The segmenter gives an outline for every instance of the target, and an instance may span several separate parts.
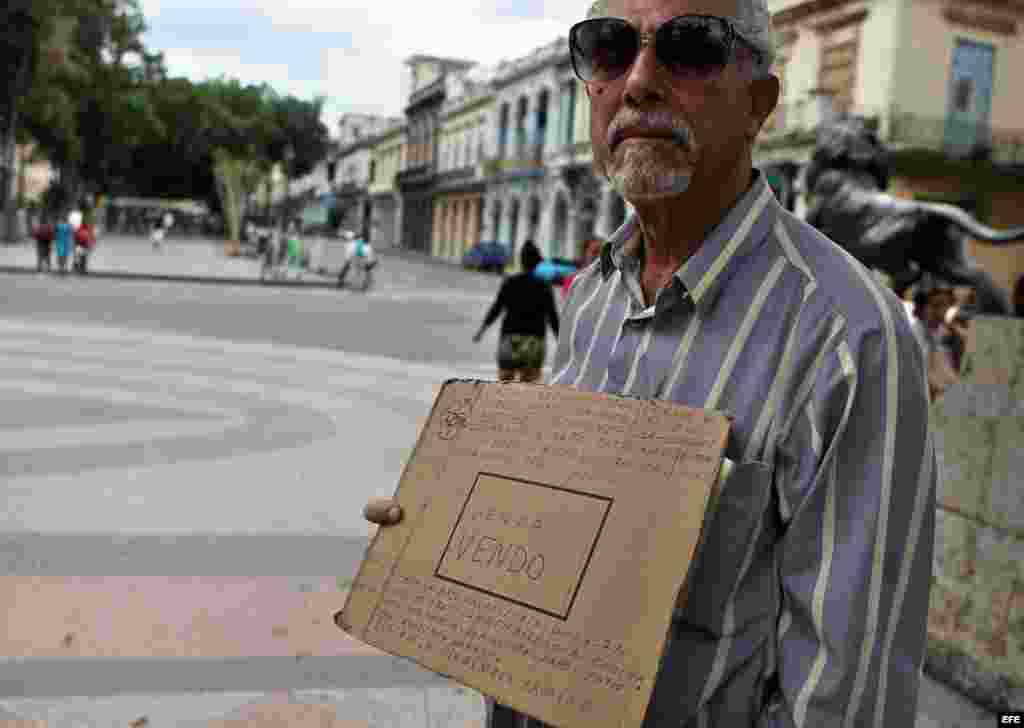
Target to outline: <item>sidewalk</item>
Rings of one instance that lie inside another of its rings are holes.
[[[110,236],[102,236],[90,259],[88,275],[100,278],[118,278],[210,283],[255,284],[260,285],[336,287],[336,278],[305,271],[298,275],[279,280],[261,281],[261,260],[257,258],[226,256],[223,241],[199,238],[183,239],[172,237],[166,240],[159,250],[154,250],[148,239],[136,236]],[[35,241],[24,241],[18,244],[0,246],[0,273],[36,273]]]
[[[223,727],[231,725],[345,726],[350,728],[385,725],[401,728],[485,728],[485,706],[481,695],[420,667],[367,646],[336,629],[330,616],[344,605],[348,580],[307,577],[115,577],[35,577],[29,589],[19,577],[0,577],[0,600],[9,605],[6,636],[0,639],[0,675],[0,727],[33,726],[52,728],[113,725]],[[994,725],[994,716],[927,676],[923,678],[915,728],[985,728]]]

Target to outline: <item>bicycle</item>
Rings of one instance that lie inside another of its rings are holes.
[[[376,260],[371,260],[361,256],[355,256],[346,262],[339,273],[337,285],[338,289],[344,286],[350,287],[361,292],[366,292],[371,287],[373,279],[373,270],[376,266]],[[353,276],[353,281],[350,285],[345,283],[351,269]]]

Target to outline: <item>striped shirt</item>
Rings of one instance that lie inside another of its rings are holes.
[[[657,399],[726,412],[733,420],[725,457],[734,462],[690,577],[686,603],[677,613],[647,712],[646,726],[901,728],[913,725],[925,644],[934,539],[936,473],[923,359],[900,301],[849,254],[777,203],[762,174],[649,306],[645,306],[639,278],[642,241],[635,213],[613,236],[596,262],[578,276],[566,303],[551,384]]]

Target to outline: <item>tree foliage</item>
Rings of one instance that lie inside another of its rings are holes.
[[[27,63],[23,84],[0,103],[0,112],[15,104],[20,107],[20,139],[33,141],[74,188],[113,195],[204,199],[216,209],[221,207],[215,170],[218,156],[246,161],[263,174],[286,159],[286,148],[292,150],[291,176],[307,175],[328,153],[329,131],[320,120],[324,98],[308,101],[278,94],[267,85],[246,85],[236,80],[223,78],[196,83],[184,78],[169,78],[162,55],[146,48],[142,39],[147,27],[137,0],[7,0],[11,8],[0,13],[0,58],[0,72],[16,72],[18,63]],[[17,23],[26,33],[9,32]]]

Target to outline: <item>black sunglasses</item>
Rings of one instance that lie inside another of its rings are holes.
[[[707,80],[722,72],[730,61],[738,36],[732,23],[721,17],[704,15],[681,15],[666,21],[655,30],[652,38],[647,34],[642,34],[624,19],[608,17],[587,19],[574,25],[569,32],[570,56],[575,73],[583,81],[609,82],[622,77],[633,64],[642,46],[653,41],[657,60],[676,77],[689,80]]]

